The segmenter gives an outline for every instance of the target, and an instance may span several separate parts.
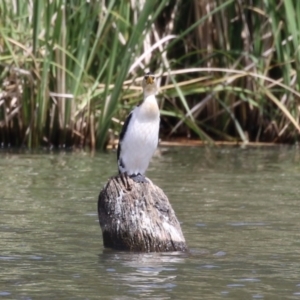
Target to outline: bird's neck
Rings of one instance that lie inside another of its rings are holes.
[[[158,119],[159,117],[159,109],[155,95],[152,94],[147,97],[145,97],[143,102],[142,103],[139,107],[139,115],[141,119],[146,120],[144,121]]]
[[[154,94],[152,90],[149,90],[145,89],[143,93],[143,98],[145,99],[152,96],[155,96],[155,92]]]

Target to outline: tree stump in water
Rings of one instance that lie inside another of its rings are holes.
[[[143,252],[185,251],[187,248],[184,237],[182,233],[180,225],[170,204],[167,197],[160,188],[156,186],[147,178],[148,183],[137,183],[127,176],[120,175],[110,179],[100,193],[98,200],[98,210],[99,222],[102,230],[104,246],[115,249]]]

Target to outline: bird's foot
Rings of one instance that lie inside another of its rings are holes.
[[[128,178],[129,178],[128,174],[126,172],[124,173],[119,173],[119,177],[118,175],[117,178],[120,178],[122,183],[126,190],[131,190],[131,186],[129,182],[128,183]]]
[[[129,176],[132,180],[138,183],[149,183],[149,182],[144,175],[143,175],[139,173],[140,174],[133,174]]]

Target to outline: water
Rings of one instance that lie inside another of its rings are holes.
[[[168,196],[179,220],[190,250],[188,253],[150,253],[144,254],[120,252],[103,249],[102,238],[97,215],[97,198],[100,190],[110,176],[115,173],[115,153],[104,154],[74,153],[0,153],[0,299],[240,299],[300,299],[300,151],[293,148],[284,147],[263,149],[219,148],[177,148],[161,149],[161,155],[155,157],[147,174]]]

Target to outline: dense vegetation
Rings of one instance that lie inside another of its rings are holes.
[[[298,141],[300,129],[299,117],[300,111],[299,75],[300,50],[300,0],[203,0],[176,1],[158,0],[98,0],[83,1],[77,0],[2,0],[0,4],[0,142],[2,146],[54,147],[87,146],[103,148],[117,138],[122,122],[129,111],[141,98],[140,79],[146,69],[150,69],[156,74],[161,87],[159,96],[162,115],[161,135],[166,138],[175,137],[199,138],[206,141],[261,141],[294,143]]]

